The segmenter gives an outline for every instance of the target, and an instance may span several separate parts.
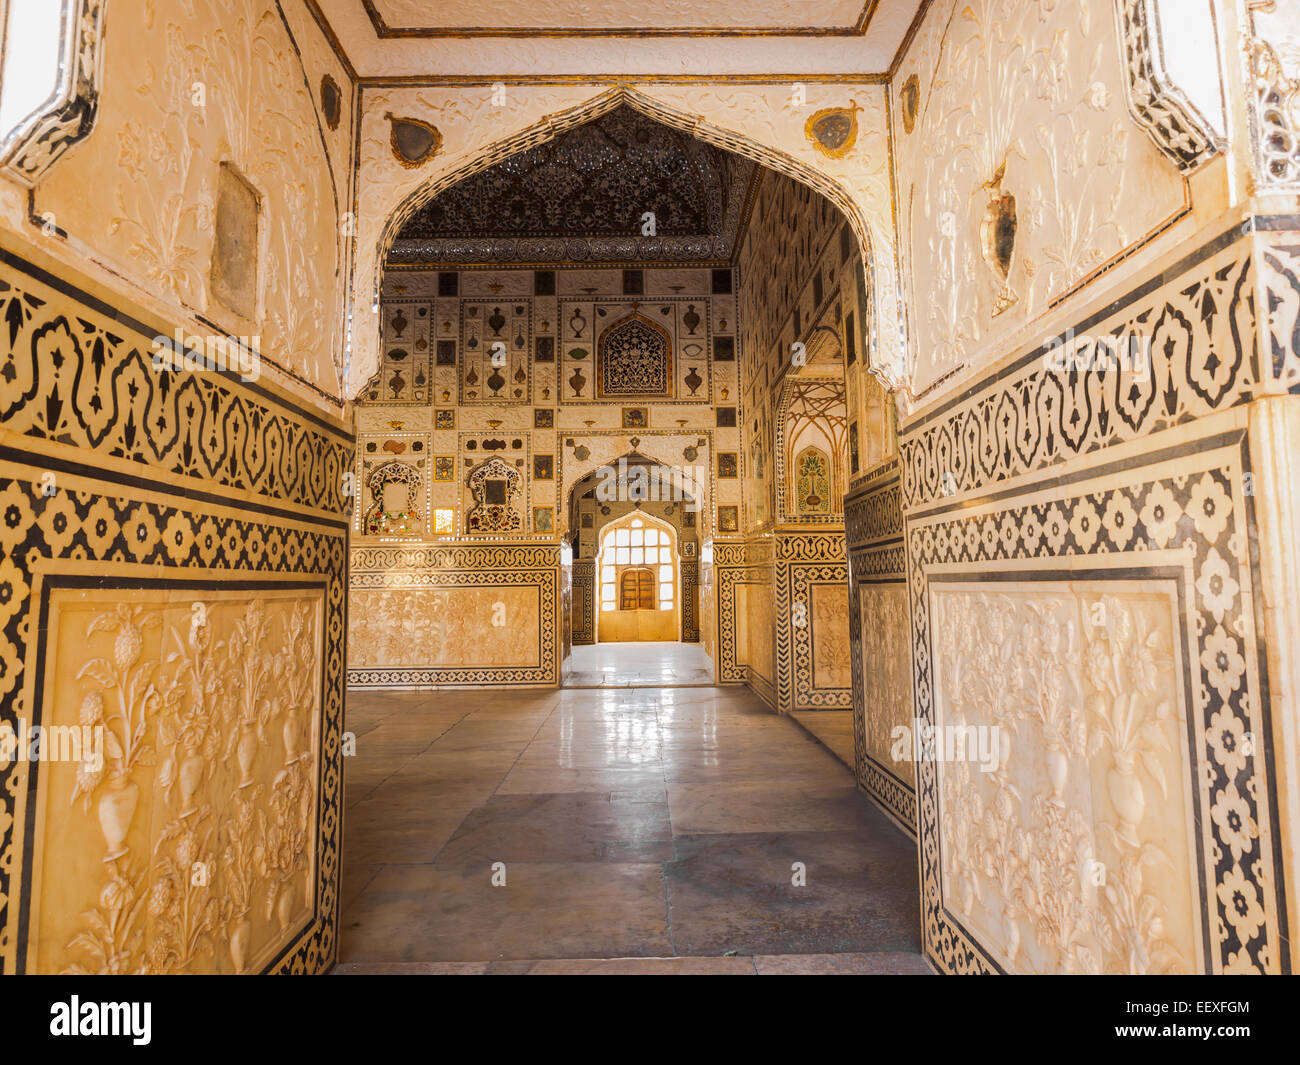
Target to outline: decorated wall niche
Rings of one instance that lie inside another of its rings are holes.
[[[776,443],[778,493],[782,504],[777,521],[800,523],[838,522],[843,520],[843,500],[848,481],[847,412],[845,392],[842,377],[822,378],[799,376],[787,382],[783,389],[778,411],[780,418]]]
[[[673,349],[668,330],[634,310],[626,316],[610,324],[600,332],[597,344],[597,372],[596,391],[598,398],[671,398],[673,375]],[[646,424],[631,424],[628,428],[648,428]],[[704,380],[696,374],[695,383],[697,388]]]
[[[419,537],[427,531],[427,515],[424,508],[426,492],[424,472],[404,462],[390,461],[377,466],[367,478],[366,485],[371,501],[363,516],[362,531],[365,535],[387,537]]]
[[[437,459],[430,454],[430,433],[403,431],[404,421],[392,420],[388,431],[381,433],[362,432],[358,437],[354,477],[355,497],[353,512],[353,530],[359,536],[395,536],[419,538],[431,532],[432,475],[437,478]]]
[[[493,458],[474,468],[466,482],[473,502],[466,515],[465,530],[466,534],[514,532],[525,528],[522,512],[522,477],[518,469],[499,458]]]

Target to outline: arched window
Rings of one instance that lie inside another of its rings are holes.
[[[655,527],[639,516],[613,523],[602,532],[599,559],[601,611],[645,609],[672,610],[676,604],[676,559],[671,536],[666,530]]]

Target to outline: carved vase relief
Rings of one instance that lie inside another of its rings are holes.
[[[81,973],[235,973],[260,971],[314,915],[322,598],[298,591],[237,593],[214,590],[181,599],[134,591],[55,593],[51,608],[49,686],[42,712],[43,724],[77,727],[85,740],[80,761],[45,761],[36,795],[36,847],[27,964],[30,971]]]
[[[876,584],[864,583],[858,586],[863,647],[863,700],[866,754],[880,766],[915,788],[915,765],[909,751],[899,751],[894,742],[894,730],[900,726],[911,728],[912,693],[908,611],[906,586],[901,582]]]
[[[1202,797],[1191,792],[1201,775],[1188,765],[1188,723],[1181,693],[1176,590],[1171,582],[1108,583],[937,585],[931,593],[934,628],[938,776],[945,906],[1012,972],[1133,973],[1197,972],[1204,958],[1204,882],[1193,843]]]

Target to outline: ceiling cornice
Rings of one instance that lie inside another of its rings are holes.
[[[409,38],[428,39],[510,38],[524,39],[533,38],[571,39],[580,38],[663,38],[686,37],[861,37],[866,35],[880,0],[867,0],[854,25],[839,27],[723,27],[702,28],[680,27],[633,27],[615,28],[579,27],[394,27],[387,25],[373,0],[360,0],[377,36],[381,39]]]
[[[365,77],[359,73],[345,46],[316,0],[303,1],[349,77],[360,87],[478,87],[498,84],[515,85],[543,85],[726,84],[747,85],[777,83],[838,84],[889,84],[895,77],[934,1],[922,0],[887,69],[883,71],[855,73],[761,73],[709,74],[653,73],[588,75],[582,74],[371,75]],[[881,0],[868,0],[859,21],[864,34]],[[609,36],[669,36],[667,31],[628,31],[616,34],[611,31]],[[391,31],[385,34],[376,30],[378,37],[412,36]],[[490,32],[482,35],[511,36],[515,31]],[[736,31],[735,36],[757,35],[750,31]],[[826,36],[845,35],[826,31],[822,31]],[[364,0],[369,15],[371,8],[370,0]]]

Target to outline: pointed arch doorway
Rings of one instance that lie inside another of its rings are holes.
[[[698,502],[683,486],[682,473],[635,451],[595,470],[574,485],[569,500],[573,575],[573,650],[564,670],[564,687],[616,687],[702,685],[715,683],[713,662],[701,644],[698,594],[700,529]]]

